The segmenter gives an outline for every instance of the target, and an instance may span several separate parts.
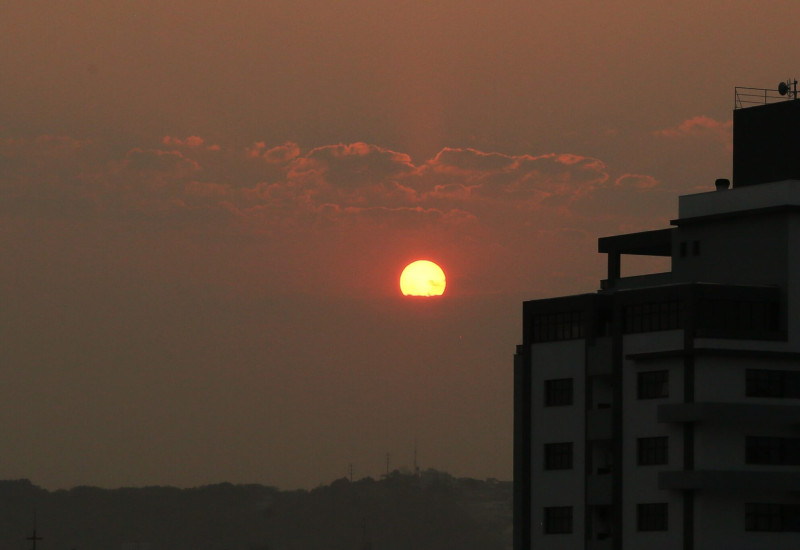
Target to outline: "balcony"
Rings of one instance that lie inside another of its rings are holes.
[[[657,420],[661,423],[689,423],[702,422],[752,426],[773,425],[791,425],[800,430],[800,405],[780,405],[749,403],[718,403],[701,402],[697,403],[673,403],[659,405],[657,409]]]
[[[612,340],[610,337],[596,338],[593,345],[588,346],[587,351],[587,374],[590,376],[603,375],[610,375],[613,373],[612,354]]]
[[[612,410],[609,404],[605,407],[589,410],[587,414],[587,439],[592,440],[596,440],[611,439],[613,435],[613,427]]]
[[[586,503],[590,506],[607,506],[612,504],[613,494],[613,477],[610,475],[591,475],[587,477],[586,494]]]
[[[658,483],[659,489],[686,490],[696,490],[700,489],[713,490],[774,491],[782,492],[800,491],[800,471],[737,471],[715,470],[695,470],[693,471],[674,471],[660,472],[658,476]]]

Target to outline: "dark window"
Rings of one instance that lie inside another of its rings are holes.
[[[680,243],[680,257],[686,257],[687,253],[687,241],[686,243],[685,241]]]
[[[668,503],[647,503],[637,505],[637,529],[640,531],[666,531],[668,528]]]
[[[533,328],[532,337],[534,342],[543,342],[567,340],[585,338],[585,328],[586,316],[583,311],[573,311],[571,312],[565,312],[542,314],[534,315],[532,321]]]
[[[664,398],[668,397],[668,383],[669,379],[667,370],[661,370],[659,371],[640,372],[637,376],[637,393],[639,399],[647,399]]]
[[[761,503],[745,503],[745,529],[748,531],[771,531],[800,532],[800,505],[796,504]]]
[[[635,333],[679,329],[681,322],[681,303],[675,299],[670,301],[636,304],[625,306],[623,312],[623,330],[627,333]]]
[[[693,243],[693,255],[699,255],[700,253],[700,241],[696,240],[694,240]]]
[[[779,370],[771,369],[746,369],[746,397],[799,398],[800,398],[800,372],[796,371]]]
[[[561,534],[572,533],[572,506],[564,507],[548,507],[544,508],[544,534]]]
[[[544,445],[544,468],[547,470],[554,470],[571,469],[573,466],[573,442],[564,442],[562,443],[552,443]]]
[[[746,436],[746,464],[777,465],[800,465],[800,438],[765,437],[759,436]]]
[[[755,503],[746,503],[745,508],[745,529],[749,531],[782,531],[781,504]]]
[[[639,465],[659,465],[668,463],[668,436],[660,437],[638,438],[637,443],[637,461]]]
[[[742,335],[770,333],[778,330],[779,324],[779,307],[774,302],[718,299],[703,299],[698,302],[697,320],[697,328],[714,333],[729,333]]]
[[[545,380],[545,406],[568,406],[573,404],[573,378],[566,378],[562,379]]]

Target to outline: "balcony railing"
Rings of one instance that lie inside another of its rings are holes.
[[[702,422],[732,425],[765,426],[791,426],[800,429],[800,405],[782,405],[760,403],[696,402],[694,403],[668,403],[659,405],[657,411],[657,421],[661,423],[687,423]]]
[[[658,479],[658,489],[685,490],[724,490],[796,492],[800,490],[800,472],[794,471],[760,471],[695,470],[691,471],[667,471],[659,472]]]

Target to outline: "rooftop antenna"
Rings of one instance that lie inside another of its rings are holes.
[[[797,99],[797,87],[798,81],[795,79],[788,79],[784,82],[780,82],[778,86],[778,91],[781,96],[787,96],[792,99]]]

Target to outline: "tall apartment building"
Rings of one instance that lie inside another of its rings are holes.
[[[742,89],[734,113],[733,182],[718,180],[714,191],[679,197],[679,216],[665,229],[599,238],[599,252],[608,256],[608,274],[594,293],[528,301],[523,303],[523,341],[515,354],[515,549],[599,549],[796,550],[800,547],[800,100],[789,90],[788,99],[764,90],[762,105],[740,105]],[[670,272],[637,276],[621,276],[621,263],[626,254],[670,257]]]

